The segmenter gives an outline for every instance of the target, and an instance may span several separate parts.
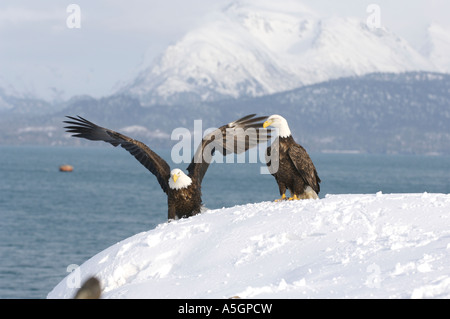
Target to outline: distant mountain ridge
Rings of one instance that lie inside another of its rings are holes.
[[[153,147],[171,147],[177,142],[169,137],[175,128],[182,127],[192,131],[194,120],[203,119],[203,130],[254,112],[261,115],[280,114],[288,118],[291,130],[298,141],[312,152],[339,152],[429,154],[450,154],[450,75],[430,72],[408,72],[404,73],[379,73],[343,78],[297,88],[293,90],[255,98],[230,99],[214,102],[185,103],[174,105],[154,105],[146,107],[135,97],[123,94],[96,99],[87,96],[74,98],[50,113],[43,112],[32,115],[10,109],[0,111],[0,145],[11,144],[72,145],[79,144],[95,146],[102,144],[72,138],[63,130],[65,115],[80,115],[100,125],[125,133]]]
[[[143,68],[137,76],[122,88],[119,92],[136,96],[143,105],[209,102],[232,98],[258,97],[294,89],[302,86],[344,77],[384,72],[397,73],[412,71],[449,72],[450,62],[447,58],[450,44],[450,39],[439,26],[430,27],[428,45],[422,54],[410,46],[408,42],[384,28],[370,29],[365,22],[352,18],[332,17],[326,18],[320,17],[300,4],[289,1],[286,8],[284,1],[281,5],[254,4],[235,2],[214,16],[214,20],[186,33],[184,37],[174,44],[168,47],[161,57],[148,66]]]
[[[342,78],[308,86],[269,96],[246,100],[237,100],[233,106],[227,105],[228,110],[252,109],[264,114],[278,112],[287,116],[293,132],[299,141],[313,151],[353,151],[365,153],[387,153],[426,154],[441,153],[450,154],[450,75],[425,72],[412,72],[401,74],[370,74],[360,77]]]

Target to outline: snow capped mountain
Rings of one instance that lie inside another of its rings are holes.
[[[190,31],[174,45],[169,46],[163,54],[151,65],[143,69],[134,80],[120,90],[138,96],[144,104],[185,102],[190,100],[197,101],[212,101],[224,98],[254,97],[289,90],[305,85],[346,76],[361,75],[373,72],[400,72],[421,70],[434,71],[442,71],[440,67],[446,62],[435,64],[412,48],[406,41],[384,28],[373,29],[368,27],[365,22],[353,18],[331,17],[322,17],[302,5],[292,1],[280,1],[276,3],[236,2],[213,15],[209,21],[199,28]],[[438,40],[446,37],[434,37],[436,46],[441,46],[447,42]]]
[[[214,100],[221,97],[257,96],[278,91],[297,86],[298,82],[294,74],[277,61],[276,52],[267,49],[267,45],[252,33],[254,29],[237,11],[236,7],[232,6],[219,14],[217,19],[203,27],[189,32],[176,44],[168,47],[160,59],[153,65],[139,74],[135,81],[125,89],[144,98],[149,98],[151,102],[170,101],[172,96],[188,96],[198,97],[202,100]]]
[[[424,55],[428,57],[441,72],[450,73],[450,34],[447,30],[440,26],[435,24],[431,24],[428,28],[427,33],[427,42],[422,50]]]
[[[13,108],[15,106],[9,100],[9,98],[13,96],[16,97],[22,97],[21,94],[16,91],[14,87],[10,84],[0,75],[0,112],[5,110],[9,110]]]

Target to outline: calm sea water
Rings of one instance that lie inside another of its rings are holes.
[[[153,175],[122,149],[85,147],[81,148],[57,147],[0,147],[0,298],[44,298],[68,274],[67,269],[72,264],[80,265],[95,254],[120,241],[140,232],[147,231],[167,220],[167,199]],[[436,156],[398,156],[347,154],[310,154],[322,180],[320,198],[328,194],[353,193],[416,193],[427,192],[450,193],[450,157]],[[205,206],[212,208],[228,207],[241,204],[272,200],[279,197],[278,189],[272,176],[259,174],[261,164],[235,164],[211,164],[203,183],[203,198]],[[58,167],[62,164],[74,165],[74,171],[70,173],[59,172]],[[170,160],[170,151],[158,151],[166,160]],[[174,165],[169,161],[172,167],[186,168],[187,164]]]

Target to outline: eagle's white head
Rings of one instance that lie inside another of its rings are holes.
[[[182,170],[178,169],[173,169],[170,173],[169,183],[169,187],[172,189],[181,189],[187,187],[192,184],[192,179],[183,172]]]
[[[287,122],[285,118],[279,115],[275,114],[270,116],[269,116],[265,122],[263,123],[263,127],[265,128],[269,126],[271,126],[277,129],[278,129],[278,133],[279,137],[287,137],[291,135],[291,131],[290,130]]]

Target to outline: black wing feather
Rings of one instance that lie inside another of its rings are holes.
[[[153,174],[155,175],[163,191],[167,193],[169,188],[168,181],[170,177],[170,166],[165,161],[142,142],[132,139],[124,135],[109,129],[101,127],[79,116],[77,118],[69,116],[66,117],[72,120],[63,122],[71,125],[65,127],[67,132],[72,133],[72,136],[97,141],[103,141],[111,144],[116,147],[119,145],[126,150],[132,155],[145,167]]]
[[[224,125],[205,136],[196,151],[188,168],[189,176],[194,177],[201,183],[202,180],[209,166],[212,157],[216,149],[224,155],[232,153],[242,153],[255,146],[259,143],[270,139],[270,130],[264,129],[263,124],[268,116],[255,117],[255,114],[251,114],[232,122]],[[249,131],[251,135],[246,135]],[[227,140],[227,137],[231,138],[231,140]]]
[[[290,158],[297,170],[300,174],[307,185],[308,184],[318,195],[320,191],[320,186],[319,184],[321,181],[318,175],[315,167],[310,157],[304,148],[301,145],[295,144],[289,147],[288,154]]]

